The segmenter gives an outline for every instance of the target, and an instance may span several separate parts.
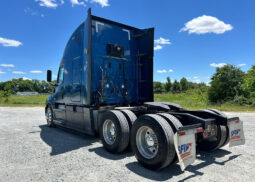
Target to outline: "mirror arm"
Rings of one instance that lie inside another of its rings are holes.
[[[56,83],[49,82],[49,84],[55,87],[57,87],[59,85]]]

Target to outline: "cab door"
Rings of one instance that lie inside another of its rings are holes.
[[[54,101],[54,105],[53,109],[54,115],[57,120],[66,120],[66,109],[64,101],[65,88],[64,85],[64,74],[65,68],[64,70],[64,65],[61,65],[59,69],[58,77],[57,82],[57,88],[56,86],[55,92],[53,96]]]
[[[72,60],[72,90],[71,101],[74,102],[80,102],[81,100],[81,83],[82,67],[81,62],[82,60],[80,56],[77,57]]]

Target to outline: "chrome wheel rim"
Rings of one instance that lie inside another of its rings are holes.
[[[116,129],[115,125],[113,121],[109,119],[105,120],[105,121],[103,125],[103,135],[104,139],[107,144],[111,145],[115,142],[116,138]]]
[[[142,126],[142,127],[138,129],[136,136],[136,142],[139,153],[145,158],[147,159],[151,159],[155,157],[157,155],[158,149],[158,140],[156,135],[153,130],[149,127],[145,126]]]
[[[47,108],[46,116],[47,124],[50,125],[52,121],[52,113],[50,108]]]

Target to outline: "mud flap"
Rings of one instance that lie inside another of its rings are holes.
[[[240,120],[234,120],[236,121],[232,121],[228,122],[229,132],[229,136],[230,138],[229,143],[229,147],[237,146],[239,145],[243,145],[245,144],[245,140],[243,128],[243,122]]]
[[[176,132],[174,136],[174,143],[176,152],[179,160],[180,166],[182,171],[184,171],[184,169],[195,161],[196,157],[196,146],[195,137],[196,129],[187,129],[187,130]]]

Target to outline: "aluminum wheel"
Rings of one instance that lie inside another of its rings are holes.
[[[106,143],[110,145],[111,145],[115,142],[116,138],[116,129],[115,125],[113,121],[109,119],[105,120],[105,121],[103,125],[103,136],[105,140]]]
[[[149,159],[153,159],[151,158],[155,157],[158,151],[158,142],[157,137],[154,132],[151,128],[146,126],[142,126],[142,127],[138,129],[136,136],[136,142],[138,150],[143,157]]]
[[[48,107],[46,113],[46,115],[47,125],[50,126],[52,125],[52,111],[50,107]]]

